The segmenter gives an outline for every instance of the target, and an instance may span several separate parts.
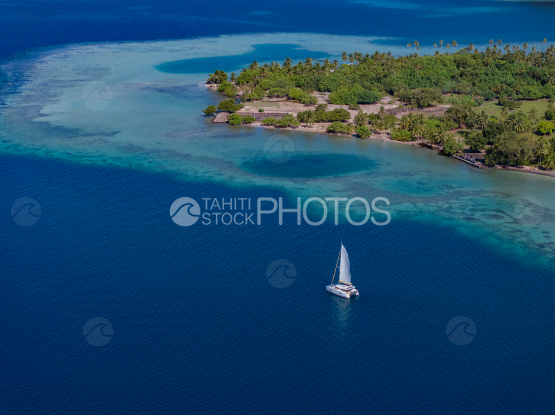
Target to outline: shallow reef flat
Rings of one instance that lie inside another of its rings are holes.
[[[249,187],[278,189],[289,196],[291,205],[297,197],[328,196],[373,198],[386,196],[391,202],[389,209],[396,217],[454,229],[509,256],[552,270],[551,262],[555,257],[555,195],[553,179],[514,172],[479,170],[431,151],[392,143],[295,131],[276,131],[268,129],[214,124],[198,110],[219,101],[223,96],[203,86],[207,74],[215,69],[213,59],[221,58],[223,70],[233,71],[245,61],[257,59],[257,49],[264,59],[272,49],[280,62],[290,54],[338,58],[344,49],[372,53],[377,49],[376,38],[289,33],[285,34],[258,34],[174,41],[85,44],[35,51],[1,66],[11,81],[1,99],[4,105],[0,111],[0,153],[31,154],[62,159],[81,164],[108,165],[164,173],[185,182],[205,183],[209,197],[211,183],[223,184],[240,190]],[[438,255],[442,249],[432,241],[423,241],[416,249],[418,255]],[[269,149],[276,142],[283,143],[281,158],[276,159]],[[179,62],[179,70],[167,71],[170,62]],[[530,253],[541,253],[541,259],[532,258]]]

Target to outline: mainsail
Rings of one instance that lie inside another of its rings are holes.
[[[349,284],[351,284],[351,280],[350,267],[348,255],[346,250],[344,246],[342,244],[341,246],[340,271],[339,279],[340,283]]]

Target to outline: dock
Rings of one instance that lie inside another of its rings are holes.
[[[477,168],[481,169],[482,164],[480,163],[474,163],[469,160],[466,159],[455,155],[450,156],[454,158],[455,158],[468,164]]]

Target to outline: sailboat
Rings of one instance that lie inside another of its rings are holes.
[[[359,295],[358,290],[352,285],[351,280],[350,267],[348,255],[345,247],[341,243],[341,249],[339,254],[331,285],[326,286],[326,290],[331,293],[341,297],[348,298]],[[338,263],[340,268],[339,279],[339,283],[333,285],[333,281],[334,281]]]

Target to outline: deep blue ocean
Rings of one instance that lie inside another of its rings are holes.
[[[214,0],[209,3],[186,1],[160,0],[81,1],[69,0],[21,0],[0,3],[0,57],[38,47],[81,42],[129,41],[190,38],[243,33],[272,32],[303,32],[386,37],[397,40],[384,40],[383,44],[404,45],[417,39],[423,45],[436,43],[441,39],[448,41],[455,40],[461,45],[486,43],[492,38],[511,43],[538,42],[544,39],[553,40],[553,20],[555,16],[555,6],[552,2],[486,1],[471,0],[448,2],[437,0],[406,0],[402,1],[372,0],[333,1],[329,0],[284,0],[277,2],[257,2],[241,0],[233,2]]]
[[[0,289],[0,414],[360,414],[555,414],[555,327],[554,310],[555,280],[549,272],[501,254],[453,230],[398,218],[385,227],[337,225],[297,226],[290,217],[281,227],[271,220],[259,226],[175,226],[168,211],[176,197],[252,198],[285,196],[277,189],[239,190],[212,183],[192,183],[161,174],[117,167],[88,166],[47,158],[1,154]],[[508,2],[372,1],[282,1],[277,3],[141,1],[35,1],[0,3],[0,57],[5,59],[28,50],[68,43],[171,39],[255,32],[305,32],[389,37],[381,43],[402,45],[417,38],[421,43],[454,38],[461,44],[486,42],[491,38],[512,42],[554,40],[555,7],[549,3]],[[349,301],[326,294],[342,240],[350,253],[353,279],[362,296]],[[32,226],[22,227],[11,218],[13,202],[24,196],[40,201],[40,220]],[[286,258],[296,271],[288,288],[278,288],[266,278],[269,263]],[[461,324],[453,337],[446,334],[446,324],[458,315],[476,322],[476,331]],[[83,324],[96,315],[108,320],[114,331],[97,325],[84,334]],[[262,60],[270,53],[262,47],[247,58]],[[89,341],[110,341],[102,347],[92,347]],[[265,170],[253,160],[247,168]]]
[[[5,156],[0,161],[0,172],[6,185],[1,188],[2,211],[9,212],[12,202],[23,194],[41,201],[42,217],[37,224],[24,229],[9,218],[3,221],[1,307],[2,387],[0,395],[6,413],[96,414],[101,413],[367,413],[552,413],[555,327],[551,312],[555,283],[542,272],[526,268],[444,228],[432,228],[396,219],[387,227],[321,226],[296,226],[294,216],[279,227],[271,220],[261,226],[176,226],[165,213],[176,196],[237,198],[237,191],[211,185],[191,185],[165,177],[121,169],[86,167],[43,159]],[[349,301],[326,293],[323,288],[330,281],[341,238],[350,250],[353,279],[362,296]],[[93,316],[104,316],[113,326],[113,338],[105,347],[91,347],[83,338],[82,325]],[[477,322],[476,339],[467,346],[450,342],[444,327],[450,319],[461,314]],[[293,285],[281,289],[267,282],[266,269],[271,261],[288,259],[297,269]],[[239,194],[243,197],[280,197],[278,192]]]

